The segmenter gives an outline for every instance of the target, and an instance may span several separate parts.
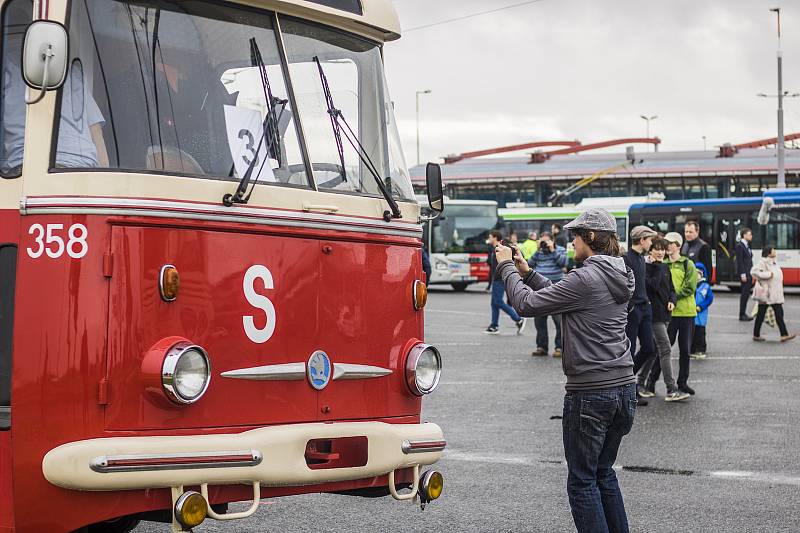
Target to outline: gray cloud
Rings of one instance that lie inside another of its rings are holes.
[[[755,98],[757,92],[776,92],[775,53],[776,46],[775,17],[767,9],[773,5],[757,0],[669,0],[661,2],[642,0],[545,0],[535,4],[480,17],[407,33],[400,41],[386,45],[387,72],[409,164],[415,163],[415,90],[432,89],[433,93],[422,97],[422,160],[434,160],[445,154],[540,139],[575,139],[590,142],[616,137],[643,136],[646,130],[640,114],[658,114],[651,131],[663,139],[662,150],[701,149],[704,134],[710,146],[727,142],[739,142],[775,135],[775,101]],[[395,0],[404,27],[411,27],[515,3],[511,0]],[[800,90],[800,5],[791,4],[783,13],[784,87]],[[787,131],[800,130],[800,98],[786,103]]]

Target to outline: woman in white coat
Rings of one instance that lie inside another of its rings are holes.
[[[751,274],[756,281],[753,295],[753,299],[758,302],[758,309],[754,327],[754,341],[761,342],[766,340],[760,335],[762,326],[769,306],[773,309],[776,323],[779,329],[782,343],[796,338],[795,334],[789,334],[784,321],[783,305],[784,301],[783,276],[782,270],[777,261],[777,252],[773,246],[767,244],[762,251],[762,259],[751,269]]]

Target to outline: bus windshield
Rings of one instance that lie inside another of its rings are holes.
[[[487,241],[489,232],[497,226],[498,219],[496,205],[459,205],[447,204],[444,214],[433,222],[432,253],[484,253],[487,249]]]
[[[396,199],[413,200],[412,186],[403,157],[385,81],[380,45],[356,36],[293,19],[280,17],[281,30],[274,14],[210,1],[124,0],[74,0],[69,18],[70,63],[66,82],[60,92],[53,168],[58,169],[86,169],[109,168],[131,171],[169,173],[237,182],[254,160],[253,182],[307,187],[378,196],[379,189],[355,149],[359,143]],[[357,144],[340,146],[332,129],[314,59],[318,56],[328,76],[333,100],[353,129]],[[282,31],[286,56],[279,46],[278,32]]]

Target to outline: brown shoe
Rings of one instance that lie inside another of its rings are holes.
[[[547,354],[546,350],[542,348],[538,348],[530,355],[535,356],[546,356]]]
[[[758,336],[754,336],[753,339],[753,341],[760,342],[765,342],[766,340],[765,338]]]
[[[557,347],[554,351],[552,356],[555,358],[560,358],[562,355],[562,350],[558,348]]]
[[[791,334],[793,335],[783,336],[782,336],[780,340],[781,342],[785,342],[790,341],[796,338],[798,336],[795,334]]]

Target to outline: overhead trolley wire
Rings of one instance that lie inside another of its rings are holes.
[[[530,0],[518,3],[502,7],[480,12],[470,14],[440,21],[410,28],[401,30],[405,33],[419,30],[450,23],[464,20],[494,13],[524,6],[540,2],[544,0]]]

